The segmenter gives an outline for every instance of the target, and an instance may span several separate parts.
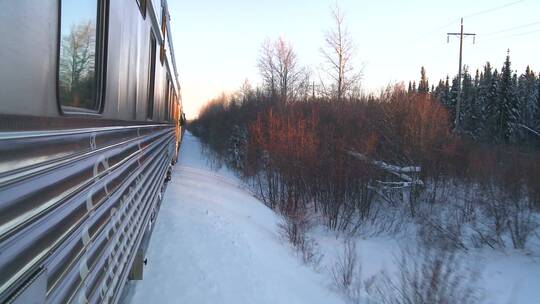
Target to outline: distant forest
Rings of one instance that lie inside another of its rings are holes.
[[[460,118],[459,116],[460,131],[480,142],[515,144],[531,144],[538,143],[540,136],[540,79],[529,67],[521,74],[512,71],[510,55],[508,54],[500,72],[488,62],[481,71],[477,69],[473,77],[466,67],[462,76],[461,105]],[[454,123],[456,118],[456,107],[459,91],[459,82],[457,74],[450,83],[449,77],[430,87],[426,75],[425,70],[422,66],[419,84],[409,82],[408,92],[429,93],[445,106],[449,113],[451,122]]]

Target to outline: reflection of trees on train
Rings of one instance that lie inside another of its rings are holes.
[[[63,33],[62,37],[60,57],[59,90],[60,98],[63,105],[87,108],[93,109],[95,102],[96,83],[95,66],[95,54],[96,50],[95,43],[96,31],[94,22],[88,21],[72,26],[69,33]]]

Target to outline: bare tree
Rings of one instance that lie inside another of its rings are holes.
[[[282,38],[278,38],[276,41],[272,42],[268,40],[263,43],[261,55],[258,66],[264,81],[266,87],[272,96],[277,96],[284,104],[297,98],[305,87],[305,83],[309,83],[307,70],[298,64],[298,58],[291,44],[287,42]]]
[[[258,67],[264,82],[264,86],[272,97],[276,97],[276,80],[277,82],[276,67],[274,61],[274,47],[271,41],[268,39],[263,42],[261,49],[261,53],[258,62]]]
[[[332,80],[330,88],[330,94],[339,101],[346,97],[351,97],[358,93],[358,87],[361,77],[361,72],[356,71],[353,62],[355,47],[351,36],[344,21],[344,15],[337,4],[332,10],[332,16],[335,23],[333,28],[326,33],[325,38],[325,46],[320,50],[327,64],[326,72]]]

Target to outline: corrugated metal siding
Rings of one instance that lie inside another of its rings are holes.
[[[47,285],[45,303],[87,302],[91,303],[116,302],[120,291],[127,278],[129,268],[146,229],[155,216],[164,186],[164,182],[176,149],[175,128],[169,125],[146,125],[139,126],[92,128],[60,131],[0,133],[0,303],[13,298],[14,294],[21,291],[30,280],[38,274],[45,274]]]

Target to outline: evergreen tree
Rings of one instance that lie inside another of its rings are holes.
[[[443,105],[445,105],[445,98],[447,94],[445,84],[443,81],[444,80],[440,80],[438,84],[435,88],[432,89],[432,93],[435,98]]]
[[[536,126],[535,116],[538,110],[537,107],[538,96],[537,79],[535,74],[528,65],[525,73],[520,76],[518,82],[518,88],[519,108],[521,123],[530,128],[535,128]],[[520,129],[520,140],[527,142],[531,141],[533,134],[524,128]]]
[[[499,91],[499,97],[497,101],[500,108],[498,116],[495,123],[496,136],[497,140],[507,143],[515,140],[517,129],[516,125],[519,121],[519,111],[517,93],[517,76],[512,76],[510,57],[508,54],[501,72]]]
[[[447,76],[445,81],[441,80],[439,82],[437,86],[433,90],[433,94],[438,101],[444,106],[448,109],[449,99],[449,89],[450,91],[449,84],[449,76]]]
[[[460,117],[461,125],[464,131],[473,136],[475,136],[477,129],[478,113],[476,101],[476,89],[472,78],[467,69],[465,69],[463,74],[462,89],[462,109]]]
[[[450,102],[450,85],[449,76],[447,75],[445,80],[444,87],[444,97],[445,103],[443,104],[448,105]]]
[[[487,115],[490,93],[492,89],[493,82],[493,78],[492,67],[488,61],[480,75],[478,84],[477,89],[477,105],[479,113],[478,125],[477,128],[476,135],[486,140],[489,136],[488,124],[486,123]]]
[[[449,112],[449,116],[451,120],[453,126],[453,124],[455,124],[456,111],[457,97],[458,99],[459,89],[459,81],[457,76],[453,78],[451,87],[450,87],[448,96],[446,106]]]
[[[426,72],[424,67],[421,67],[421,78],[418,87],[418,92],[421,93],[429,93],[429,84],[427,79]]]
[[[480,99],[479,90],[480,86],[480,82],[482,78],[482,74],[477,68],[475,75],[473,86],[474,86],[474,92],[473,96],[474,106],[472,115],[474,120],[473,128],[471,131],[473,135],[476,139],[479,139],[481,135],[484,126],[483,122],[484,118],[484,109]]]
[[[491,75],[491,80],[489,83],[489,87],[486,93],[485,98],[486,103],[485,108],[485,116],[486,116],[484,133],[487,140],[492,141],[498,141],[497,136],[499,135],[500,131],[498,127],[499,125],[499,118],[501,115],[501,107],[499,101],[499,74],[496,68]]]

